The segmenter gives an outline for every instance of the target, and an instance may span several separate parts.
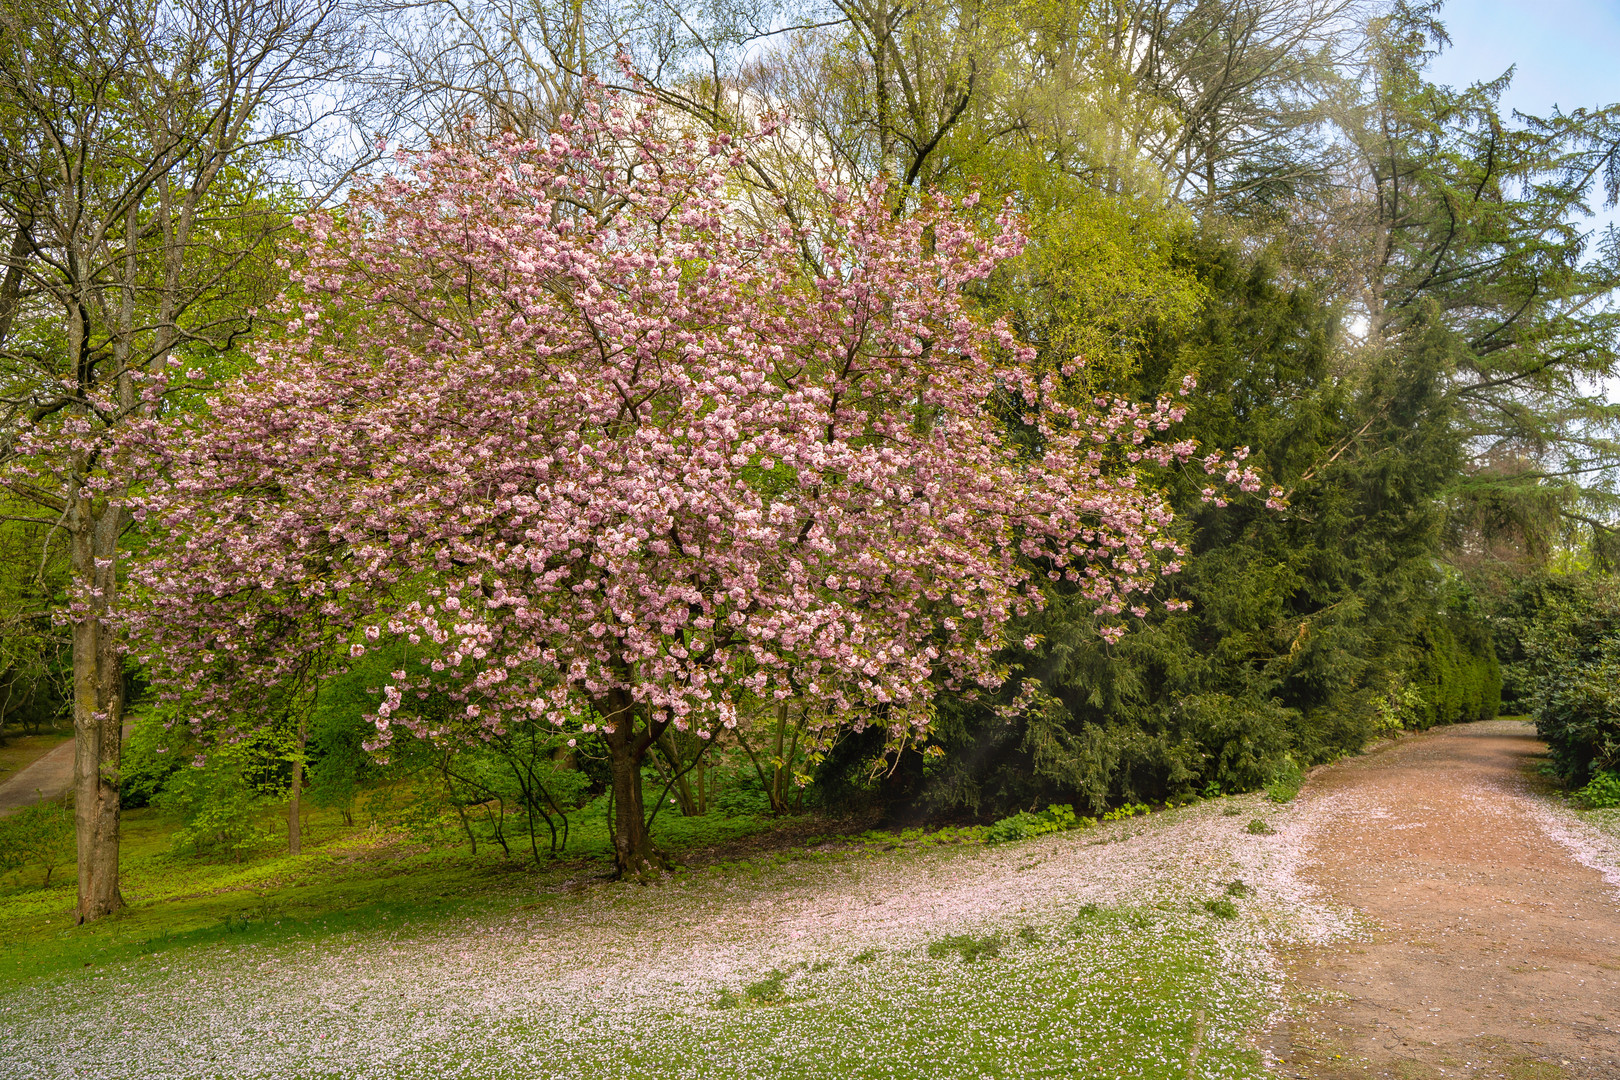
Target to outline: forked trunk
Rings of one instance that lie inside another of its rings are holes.
[[[670,781],[674,795],[684,817],[702,815],[701,794],[702,774],[698,774],[699,792],[694,796],[693,788],[688,778],[688,773],[692,769],[682,759],[679,748],[670,732],[666,731],[656,744],[670,767]]]
[[[636,731],[633,714],[627,701],[611,713],[618,722],[604,732],[604,740],[608,748],[612,778],[613,812],[612,823],[616,870],[620,878],[646,882],[668,868],[668,860],[653,846],[646,823],[641,768],[645,754],[653,739],[651,733]]]

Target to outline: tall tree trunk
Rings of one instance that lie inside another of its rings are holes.
[[[87,492],[79,492],[74,509],[72,561],[75,578],[87,592],[86,607],[75,622],[72,648],[75,738],[75,815],[78,881],[77,923],[99,919],[125,906],[119,889],[120,759],[124,705],[122,665],[115,633],[103,619],[116,594],[115,564],[121,514],[113,506],[97,510]]]

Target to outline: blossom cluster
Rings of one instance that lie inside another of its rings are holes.
[[[586,733],[635,715],[707,737],[747,708],[793,697],[829,726],[883,724],[897,740],[925,731],[935,687],[997,686],[1008,620],[1042,603],[1043,579],[1068,581],[1092,602],[1110,641],[1179,565],[1170,509],[1137,466],[1197,461],[1220,482],[1258,487],[1241,454],[1199,457],[1192,441],[1155,441],[1183,415],[1179,402],[1072,401],[1062,371],[1041,378],[1008,327],[975,317],[962,292],[1023,244],[1010,209],[982,229],[972,199],[931,198],[916,214],[896,219],[880,190],[828,193],[830,227],[815,232],[742,214],[733,193],[745,141],[669,129],[649,102],[604,95],[546,139],[408,153],[342,210],[305,219],[281,336],[261,346],[250,371],[213,395],[205,412],[140,428],[129,441],[152,476],[136,507],[160,541],[134,571],[127,625],[160,686],[191,701],[194,724],[225,718],[334,648],[356,658],[381,647],[406,658],[379,690],[376,749],[401,725],[420,735],[477,734],[524,718]],[[423,708],[427,700],[455,702],[452,722]]]

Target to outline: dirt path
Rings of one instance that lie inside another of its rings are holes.
[[[0,784],[0,818],[42,799],[55,799],[66,795],[72,786],[75,755],[75,740],[69,738]],[[125,724],[121,737],[127,742],[133,725]]]
[[[55,798],[65,793],[72,785],[74,761],[74,741],[69,739],[34,761],[0,785],[0,816],[5,816],[35,802],[42,793],[45,798]]]
[[[1308,831],[1301,877],[1370,920],[1366,941],[1298,952],[1287,959],[1294,984],[1315,1002],[1303,1018],[1270,1034],[1278,1076],[1319,1078],[1382,1077],[1416,1080],[1441,1077],[1608,1080],[1620,1077],[1620,888],[1571,852],[1580,846],[1555,810],[1530,793],[1525,771],[1529,758],[1543,749],[1528,723],[1496,722],[1434,731],[1321,772],[1308,785],[1301,809]]]

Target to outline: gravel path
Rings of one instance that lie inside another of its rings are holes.
[[[42,799],[49,800],[64,797],[72,788],[75,757],[75,739],[69,738],[0,784],[0,818]],[[133,725],[125,724],[121,735],[125,743],[129,739]]]
[[[28,765],[0,784],[0,816],[5,816],[33,803],[40,798],[53,799],[64,795],[72,785],[75,747],[74,740],[68,739]]]
[[[1288,973],[1309,1006],[1294,1022],[1277,1027],[1270,1039],[1278,1076],[1315,1078],[1386,1077],[1413,1080],[1442,1077],[1612,1080],[1620,1075],[1620,853],[1612,839],[1531,790],[1527,768],[1543,748],[1526,722],[1500,721],[1436,730],[1319,772],[1307,785],[1294,826],[1301,848],[1300,878],[1368,919],[1368,931],[1357,944],[1292,950]]]

